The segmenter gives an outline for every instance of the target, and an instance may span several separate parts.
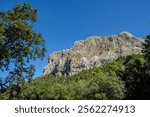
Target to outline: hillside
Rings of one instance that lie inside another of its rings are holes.
[[[123,79],[125,71],[132,64],[136,61],[138,61],[142,64],[144,64],[144,60],[143,55],[131,55],[133,56],[124,57],[120,57],[116,60],[115,60],[108,64],[102,67],[90,69],[90,70],[82,72],[76,75],[70,76],[69,77],[61,76],[56,78],[55,76],[49,74],[39,78],[34,79],[32,82],[28,83],[25,84],[20,87],[16,86],[12,86],[7,89],[5,93],[1,94],[0,93],[0,98],[3,99],[55,99],[105,99],[112,99],[116,100],[121,99],[131,99],[126,96],[127,92],[127,87],[126,87],[124,79]],[[20,90],[19,95],[16,91],[16,88],[18,92]]]

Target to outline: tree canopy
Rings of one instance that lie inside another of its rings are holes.
[[[130,60],[135,56],[129,57],[127,57],[127,61],[128,59],[130,62],[129,63],[126,67],[121,77],[123,81],[124,81],[126,86],[126,90],[127,90],[125,94],[126,94],[126,98],[124,99],[150,99],[150,68],[150,37],[148,34],[146,41],[145,39],[145,43],[143,45],[143,54],[144,58],[140,59],[140,57],[138,57],[134,58],[134,61],[130,61]]]
[[[1,88],[9,84],[14,84],[12,83],[18,84],[26,79],[28,80],[33,78],[34,70],[35,70],[34,65],[30,64],[29,65],[30,60],[35,60],[36,58],[40,58],[44,57],[46,51],[44,43],[44,39],[43,39],[41,34],[36,32],[33,28],[33,27],[37,21],[37,10],[32,8],[29,4],[25,3],[22,5],[17,4],[12,10],[1,12],[0,13],[0,68],[1,72],[8,71],[9,71],[9,73],[7,77],[4,81],[2,81],[2,77],[0,82]]]

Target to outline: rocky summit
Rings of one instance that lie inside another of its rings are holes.
[[[141,53],[143,40],[139,38],[134,36],[130,33],[126,32],[122,32],[117,35],[107,36],[98,36],[88,37],[87,39],[83,40],[76,41],[73,46],[69,49],[64,50],[55,52],[49,56],[48,61],[48,63],[44,69],[44,71],[43,75],[50,74],[54,74],[52,75],[59,76],[63,75],[65,76],[69,76],[77,74],[82,71],[92,69],[90,68],[99,67],[109,63],[112,59],[115,59],[120,56],[126,56],[128,55]]]

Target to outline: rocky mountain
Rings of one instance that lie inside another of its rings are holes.
[[[48,63],[44,69],[43,75],[50,74],[54,74],[55,76],[59,76],[63,75],[68,76],[72,75],[77,74],[82,71],[90,69],[96,67],[102,66],[108,63],[113,59],[115,59],[120,56],[124,56],[134,54],[140,53],[142,48],[142,44],[144,41],[134,36],[130,33],[126,32],[122,32],[117,35],[107,36],[98,36],[88,37],[87,39],[83,40],[76,41],[73,46],[69,49],[64,50],[55,52],[49,56],[48,61]]]

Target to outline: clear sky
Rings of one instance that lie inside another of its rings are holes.
[[[48,57],[52,52],[64,49],[68,49],[73,45],[74,41],[84,39],[89,36],[99,36],[117,34],[123,31],[127,31],[131,33],[136,36],[143,38],[150,32],[150,0],[0,0],[0,11],[4,11],[10,9],[14,7],[17,2],[21,4],[25,2],[30,3],[32,7],[38,9],[38,21],[34,28],[37,32],[41,32],[46,42],[47,53],[43,61],[39,60],[32,62],[36,67],[36,71],[34,77],[41,76],[45,65],[47,64]]]

